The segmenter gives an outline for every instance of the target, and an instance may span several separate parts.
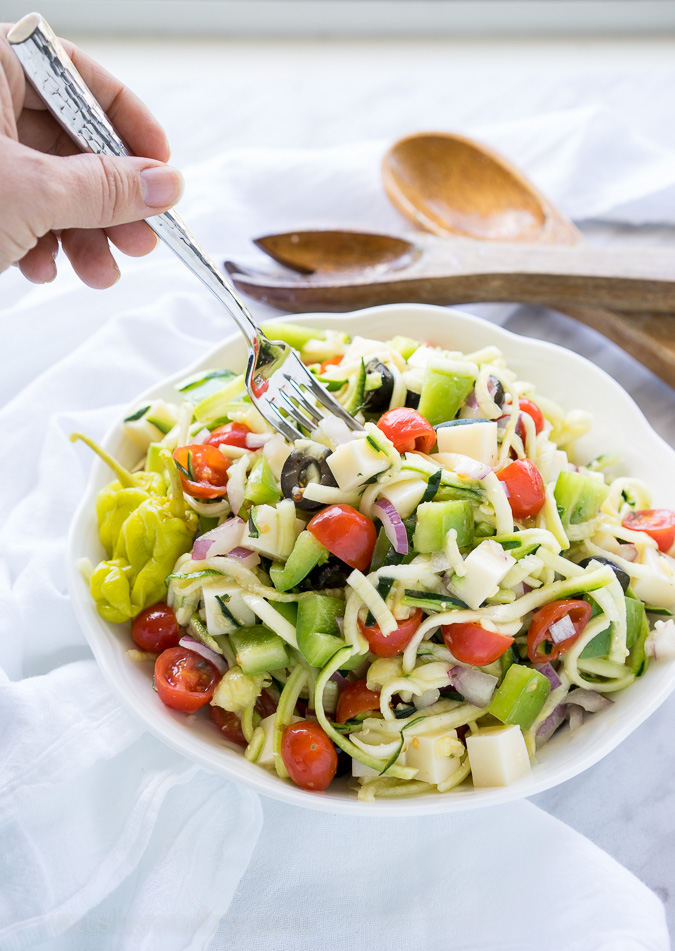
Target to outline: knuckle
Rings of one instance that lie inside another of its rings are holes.
[[[100,165],[98,201],[99,225],[103,227],[115,223],[119,223],[125,216],[134,198],[132,185],[129,176],[125,175],[116,163],[109,161],[105,156],[97,156]]]

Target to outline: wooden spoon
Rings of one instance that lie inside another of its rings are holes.
[[[418,133],[397,141],[384,157],[382,170],[385,189],[393,202],[418,227],[443,237],[460,236],[487,241],[577,245],[585,243],[583,236],[535,187],[532,183],[505,159],[487,147],[470,139],[449,133]],[[564,307],[565,312],[607,336],[671,385],[675,387],[675,319],[647,311],[628,314],[604,308],[572,305]]]
[[[255,273],[230,263],[227,267],[240,290],[294,310],[306,307],[327,307],[339,310],[407,300],[444,304],[489,301],[510,301],[541,305],[574,306],[588,303],[640,311],[647,305],[657,311],[675,311],[675,258],[669,250],[528,245],[493,242],[488,244],[460,237],[449,241],[418,232],[409,236],[339,231],[308,231],[276,234],[256,239],[255,244],[278,262],[300,273],[301,277]]]

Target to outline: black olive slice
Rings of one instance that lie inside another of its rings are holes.
[[[362,404],[362,408],[368,413],[383,412],[389,408],[394,387],[394,377],[389,368],[377,358],[372,358],[366,366],[366,376],[373,374],[379,374],[382,382],[377,388],[365,391]]]
[[[609,566],[615,573],[624,592],[626,591],[630,583],[630,577],[621,567],[608,558],[600,556],[596,556],[583,559],[582,561],[578,563],[580,567],[585,568],[589,565],[591,561],[595,561],[601,564]]]
[[[489,376],[487,384],[487,388],[490,395],[496,405],[501,408],[503,404],[505,396],[504,388],[501,382],[495,376]]]
[[[292,499],[297,508],[308,512],[316,511],[322,507],[323,503],[304,498],[304,489],[310,482],[328,486],[337,486],[336,482],[326,460],[330,453],[330,449],[326,449],[317,457],[301,450],[295,449],[288,457],[282,469],[280,480],[282,492],[285,498]]]
[[[353,569],[335,556],[330,556],[326,562],[313,568],[305,578],[297,585],[300,590],[313,590],[320,591],[326,589],[346,587],[348,576],[352,573]]]

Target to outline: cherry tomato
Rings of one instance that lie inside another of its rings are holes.
[[[174,459],[180,467],[179,471],[183,490],[189,495],[195,498],[210,499],[221,497],[226,493],[227,473],[230,463],[215,446],[204,444],[195,444],[178,448],[174,452]]]
[[[214,430],[204,444],[213,446],[217,448],[221,445],[229,445],[243,448],[247,448],[246,438],[251,431],[249,427],[244,424],[236,422],[230,422]]]
[[[532,401],[524,398],[519,398],[519,409],[521,413],[525,413],[533,419],[536,433],[538,434],[543,430],[545,422],[543,414],[539,406]],[[517,434],[524,435],[524,431]]]
[[[430,452],[436,441],[436,433],[431,425],[416,409],[404,407],[389,410],[383,414],[377,423],[377,427],[385,434],[399,452],[417,451],[426,453]]]
[[[331,740],[318,723],[302,720],[287,726],[282,736],[281,751],[282,760],[293,782],[305,790],[325,790],[336,774],[338,762],[336,750]]]
[[[320,375],[324,374],[327,367],[331,365],[339,365],[342,361],[343,355],[339,354],[329,358],[321,363],[320,368]]]
[[[382,632],[378,624],[367,625],[359,619],[359,628],[369,644],[370,651],[380,657],[392,657],[402,654],[422,622],[422,610],[418,607],[408,618],[400,621],[396,630],[386,636]]]
[[[660,551],[665,552],[669,551],[675,541],[675,512],[671,510],[657,509],[655,510],[644,510],[629,513],[623,520],[623,526],[631,530],[642,531],[649,535],[657,544]]]
[[[377,532],[373,521],[348,504],[337,504],[329,506],[318,513],[309,521],[307,528],[326,549],[353,568],[364,571],[370,566],[377,538]]]
[[[528,632],[528,657],[532,663],[543,663],[555,659],[572,647],[588,623],[592,610],[591,605],[584,600],[568,600],[555,601],[543,606],[533,613]],[[550,638],[549,630],[551,625],[559,621],[566,616],[570,617],[576,633],[558,644],[551,641],[551,649],[549,653],[538,652],[538,645]]]
[[[536,515],[542,508],[545,502],[545,489],[543,479],[536,465],[530,459],[518,459],[497,473],[498,478],[503,482],[508,490],[508,498],[514,517],[520,519],[526,518]]]
[[[366,680],[360,680],[349,684],[344,687],[339,697],[336,712],[336,722],[343,723],[359,714],[370,711],[378,711],[380,707],[380,692],[368,689]]]
[[[168,604],[162,602],[145,609],[132,620],[131,633],[134,641],[141,650],[160,653],[169,648],[177,646],[183,632],[178,625],[174,611]]]
[[[210,705],[209,710],[211,718],[218,728],[228,740],[244,747],[248,745],[243,733],[239,716],[216,705]]]
[[[236,714],[226,710],[216,705],[210,705],[209,710],[211,718],[216,725],[227,739],[245,747],[247,743],[242,730],[240,717]],[[266,690],[263,690],[257,700],[254,708],[263,719],[276,711],[277,703]]]
[[[160,698],[165,705],[182,712],[191,713],[206,705],[212,698],[216,685],[220,679],[220,673],[214,665],[194,651],[179,646],[166,649],[157,659],[155,665],[155,687]]]
[[[473,622],[447,624],[441,627],[442,635],[447,648],[455,658],[463,663],[479,667],[488,665],[503,655],[513,643],[513,637],[484,629],[480,624]]]

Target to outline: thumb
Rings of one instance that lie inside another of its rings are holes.
[[[135,157],[116,157],[88,154],[61,157],[45,155],[46,200],[43,206],[43,214],[49,219],[46,223],[48,229],[91,228],[106,228],[152,216],[168,209],[180,199],[183,189],[183,178],[178,170],[151,159]]]

